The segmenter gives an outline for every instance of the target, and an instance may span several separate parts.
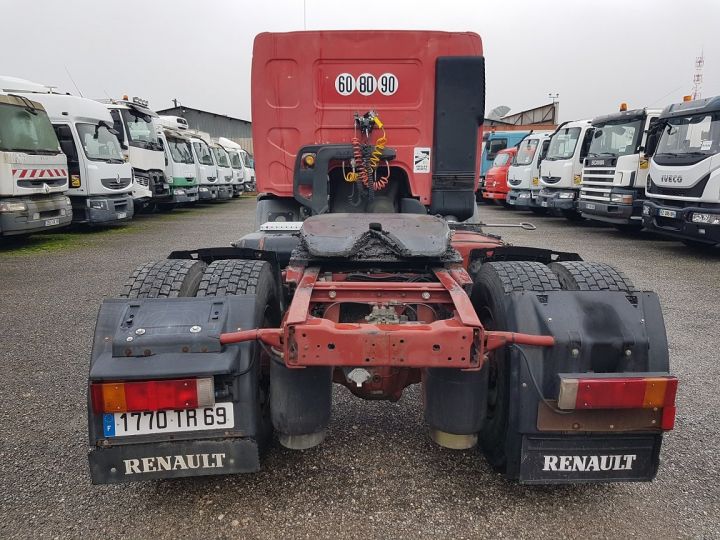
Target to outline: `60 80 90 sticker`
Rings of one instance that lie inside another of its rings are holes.
[[[378,77],[366,72],[361,74],[356,77],[349,73],[340,73],[335,80],[335,88],[337,93],[343,96],[349,96],[356,92],[364,96],[370,96],[379,91],[382,95],[391,96],[397,92],[399,85],[399,81],[396,75],[392,73],[384,73]]]

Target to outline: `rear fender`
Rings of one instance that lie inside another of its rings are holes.
[[[556,346],[548,348],[530,347],[510,348],[510,424],[507,444],[508,476],[517,478],[520,473],[522,448],[528,446],[527,437],[549,435],[538,430],[538,407],[542,400],[534,386],[538,385],[545,400],[555,400],[558,396],[561,373],[669,373],[669,358],[665,328],[658,296],[651,292],[630,293],[603,291],[556,291],[541,294],[531,293],[513,293],[506,297],[506,307],[511,331],[555,336]],[[659,450],[659,443],[648,443],[654,457]],[[649,440],[661,440],[658,432],[648,434]],[[563,434],[562,439],[571,439],[575,434]]]
[[[256,328],[254,295],[221,297],[152,299],[109,299],[104,301],[98,314],[90,367],[89,382],[187,378],[214,376],[216,389],[225,393],[217,401],[233,401],[235,410],[235,430],[245,436],[253,436],[255,428],[256,402],[253,362],[255,341],[221,346],[219,339],[220,333]],[[90,444],[94,445],[103,435],[102,414],[95,414],[88,396]]]

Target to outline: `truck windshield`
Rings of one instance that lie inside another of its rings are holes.
[[[84,152],[88,159],[95,161],[117,162],[120,163],[124,162],[123,154],[116,136],[103,124],[77,123],[76,127]]]
[[[152,150],[162,150],[151,117],[133,109],[122,109],[122,114],[128,133],[129,145],[137,147]]]
[[[209,148],[205,142],[200,140],[197,140],[192,143],[198,160],[200,164],[207,165],[215,165]]]
[[[553,135],[550,144],[546,158],[548,160],[560,160],[572,158],[580,135],[581,128],[577,127],[562,129]]]
[[[597,125],[589,148],[588,155],[592,157],[607,156],[617,157],[636,153],[642,131],[643,119],[639,118],[628,122],[622,122]]]
[[[243,159],[243,161],[246,167],[250,168],[254,168],[254,160],[250,157],[248,153],[244,152],[242,153]]]
[[[55,155],[60,153],[59,143],[52,125],[46,113],[42,110],[35,110],[31,112],[24,107],[0,102],[0,151],[13,151],[40,154],[50,154]]]
[[[515,161],[515,165],[528,165],[532,163],[533,159],[538,147],[539,143],[539,139],[525,139],[519,146]]]
[[[493,167],[503,166],[503,165],[507,164],[511,156],[507,153],[498,153],[493,162]]]
[[[194,160],[192,154],[189,141],[171,137],[167,137],[168,147],[173,160],[175,163],[193,164]]]
[[[667,119],[654,156],[666,156],[670,157],[685,156],[697,156],[701,157],[716,154],[720,151],[720,112],[681,117]]]
[[[242,169],[242,164],[241,159],[238,153],[239,152],[233,151],[232,150],[227,153],[229,153],[231,165],[233,169]]]
[[[218,166],[223,167],[230,167],[229,160],[227,154],[223,148],[217,147],[212,148]]]

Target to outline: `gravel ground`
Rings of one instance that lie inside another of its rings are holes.
[[[720,472],[717,464],[720,424],[718,307],[720,303],[720,255],[689,250],[677,242],[621,234],[610,228],[572,225],[560,218],[542,218],[486,206],[481,207],[486,222],[533,221],[539,230],[495,229],[510,242],[579,252],[584,258],[618,265],[639,285],[661,294],[670,342],[672,369],[681,379],[676,430],[665,439],[660,473],[654,483],[561,487],[525,487],[507,483],[487,466],[478,451],[452,452],[432,445],[425,431],[418,388],[410,388],[399,403],[365,402],[352,397],[344,387],[335,390],[333,419],[327,440],[318,448],[300,454],[274,447],[259,474],[93,487],[90,483],[87,464],[85,387],[91,339],[98,305],[103,297],[116,295],[135,265],[164,257],[173,249],[226,245],[253,227],[254,201],[245,200],[158,216],[141,216],[123,231],[79,233],[60,248],[43,249],[43,242],[31,242],[32,249],[11,249],[0,244],[0,325],[3,345],[0,360],[0,538],[51,537],[223,537],[266,538],[289,537],[456,537],[556,538],[561,537],[720,538]]]

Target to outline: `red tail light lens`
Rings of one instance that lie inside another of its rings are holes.
[[[191,409],[215,405],[213,378],[208,378],[195,379],[161,380],[105,383],[91,383],[91,396],[93,408],[96,413],[117,412],[138,412],[177,409]]]
[[[674,376],[618,377],[588,376],[560,375],[560,390],[558,400],[558,407],[562,409],[651,409],[655,408],[663,410],[661,428],[667,430],[673,429],[675,416],[675,402],[678,380]]]

